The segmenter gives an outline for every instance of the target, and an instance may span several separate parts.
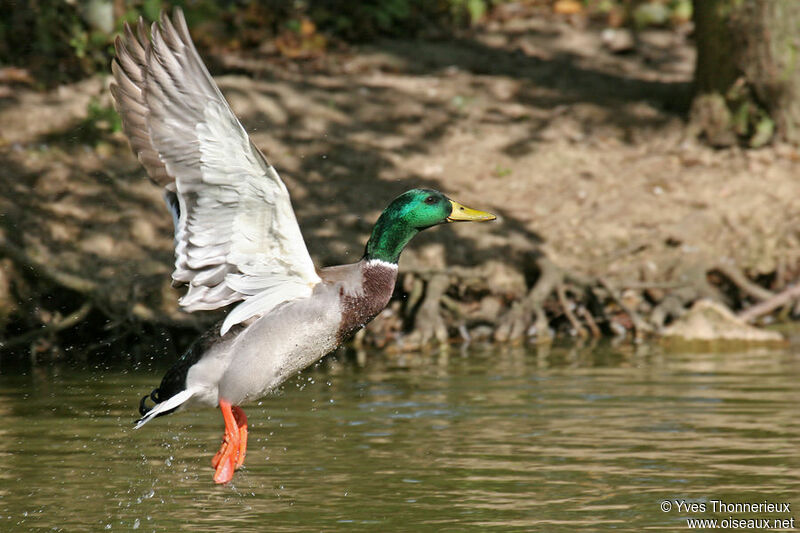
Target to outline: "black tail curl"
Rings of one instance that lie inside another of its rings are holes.
[[[150,394],[143,396],[140,401],[139,408],[139,412],[141,416],[146,415],[153,407],[146,406],[146,402],[149,397],[155,404],[161,403],[160,394],[160,389],[155,387]]]

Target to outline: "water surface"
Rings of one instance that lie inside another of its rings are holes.
[[[393,356],[369,354],[363,367],[348,357],[331,358],[286,384],[281,393],[246,407],[251,433],[246,466],[226,488],[213,485],[210,461],[220,442],[222,423],[217,411],[210,409],[181,413],[154,421],[136,432],[131,425],[139,398],[156,384],[167,365],[130,371],[106,368],[89,371],[56,366],[23,371],[0,368],[0,531],[54,530],[73,531],[466,531],[683,530],[688,517],[791,518],[800,507],[800,353],[795,349],[716,354],[667,353],[656,347],[603,348],[533,350],[496,348],[446,354]],[[790,503],[792,512],[751,514],[662,512],[662,501],[685,500],[710,505],[709,501]]]

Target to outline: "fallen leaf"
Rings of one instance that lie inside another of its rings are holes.
[[[558,0],[553,6],[553,11],[558,14],[567,15],[571,15],[578,14],[583,12],[583,6],[580,1],[574,0]]]

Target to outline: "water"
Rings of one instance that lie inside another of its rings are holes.
[[[159,419],[134,432],[131,427],[138,399],[160,380],[160,369],[79,371],[62,367],[37,368],[21,376],[6,368],[0,376],[0,531],[56,530],[71,531],[461,531],[687,530],[686,518],[800,518],[800,352],[794,349],[716,354],[667,353],[656,347],[557,349],[538,352],[504,348],[444,355],[390,357],[372,354],[363,368],[349,358],[331,359],[287,384],[281,393],[248,408],[251,436],[246,466],[226,488],[213,485],[210,461],[220,442],[222,421],[215,409],[199,410]],[[711,513],[711,501],[789,503],[792,512]],[[708,512],[661,511],[663,500],[706,504]]]

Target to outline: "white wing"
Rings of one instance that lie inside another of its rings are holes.
[[[135,35],[127,24],[124,37],[116,40],[117,57],[112,66],[115,81],[110,88],[133,149],[153,180],[165,187],[168,203],[178,209],[175,235],[176,257],[173,279],[188,284],[188,290],[179,303],[188,311],[215,309],[244,299],[226,318],[221,333],[252,316],[265,313],[282,302],[310,296],[313,286],[320,281],[307,250],[294,214],[287,189],[275,170],[252,143],[202,62],[192,42],[181,9],[175,8],[174,23],[163,13],[159,25],[153,23],[149,39],[144,22],[140,18]]]

